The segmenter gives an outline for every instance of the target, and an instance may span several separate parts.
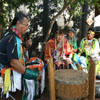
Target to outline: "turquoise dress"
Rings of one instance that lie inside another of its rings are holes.
[[[77,41],[75,37],[71,38],[68,38],[68,41],[71,46],[75,49],[77,49]]]
[[[80,56],[80,58],[77,53],[74,53],[72,59],[74,66],[76,66],[77,71],[78,69],[78,65],[80,65],[83,69],[83,71],[87,73],[89,71],[85,70],[87,69],[86,58],[84,56]],[[75,37],[71,38],[68,38],[68,41],[71,46],[75,49],[79,48],[77,46],[77,41]]]

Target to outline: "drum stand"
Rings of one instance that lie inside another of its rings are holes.
[[[9,94],[9,95],[12,100],[16,100],[13,96]]]
[[[2,81],[3,81],[1,77],[0,78],[0,89],[2,89]],[[9,96],[12,100],[16,100],[13,96],[9,94]],[[1,94],[1,99],[2,97],[2,92]]]

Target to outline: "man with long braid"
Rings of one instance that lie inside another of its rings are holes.
[[[99,43],[97,39],[95,37],[94,39],[95,31],[94,33],[94,28],[89,28],[87,33],[87,37],[82,39],[80,45],[79,51],[80,51],[79,55],[83,54],[83,56],[84,54],[86,58],[86,62],[88,66],[87,70],[88,68],[88,71],[90,66],[88,65],[90,65],[88,59],[89,56],[93,57],[94,61],[95,59],[96,65],[96,75],[99,76],[100,76],[100,72],[99,74],[100,70],[100,63],[99,50]]]
[[[19,90],[21,90],[21,85],[22,80],[21,82],[22,75],[24,79],[30,79],[28,80],[36,79],[34,80],[39,79],[40,75],[39,76],[39,72],[37,68],[35,69],[36,70],[25,67],[25,58],[24,56],[22,42],[23,44],[23,36],[26,32],[28,29],[28,24],[29,22],[27,16],[22,13],[23,12],[18,12],[15,16],[14,20],[13,20],[12,24],[5,34],[4,36],[5,37],[0,40],[0,73],[3,78],[4,82],[3,81],[2,93],[5,94],[6,94],[7,98],[9,95],[7,95],[10,92],[8,91],[16,92],[17,88]],[[27,97],[24,99],[22,100],[28,100]]]

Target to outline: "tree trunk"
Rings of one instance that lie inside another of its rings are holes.
[[[49,6],[48,7],[49,0],[43,0],[44,11],[43,12],[43,41],[44,39],[45,38],[48,31],[49,25],[49,17],[48,19]]]
[[[84,15],[83,13],[82,20],[82,37],[81,38],[85,37],[87,33],[87,26],[86,22],[87,16],[88,10],[87,12],[88,8],[88,5],[87,0],[84,0],[83,11]]]

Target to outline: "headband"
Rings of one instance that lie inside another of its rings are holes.
[[[94,35],[95,35],[95,32],[94,32],[90,30],[88,33]]]

